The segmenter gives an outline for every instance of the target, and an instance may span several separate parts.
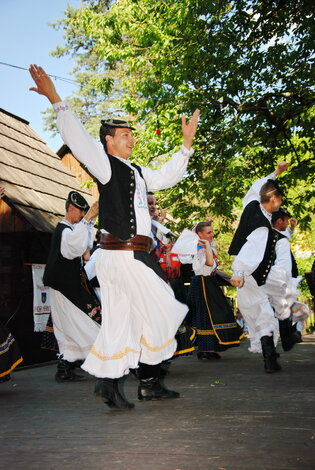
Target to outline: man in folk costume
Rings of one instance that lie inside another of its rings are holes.
[[[149,253],[153,241],[150,237],[151,221],[147,203],[147,192],[171,187],[182,179],[193,151],[191,147],[198,125],[199,110],[196,110],[190,122],[182,117],[183,145],[162,168],[155,170],[129,163],[135,141],[132,132],[132,128],[127,122],[119,120],[103,120],[100,132],[101,145],[90,136],[72,113],[67,103],[62,102],[52,82],[41,67],[31,65],[30,72],[37,86],[33,90],[46,96],[54,106],[57,113],[57,126],[65,143],[70,147],[75,157],[87,167],[97,180],[100,195],[99,204],[99,227],[102,232],[100,253],[97,259],[96,270],[101,289],[102,307],[106,313],[103,317],[101,330],[83,366],[85,370],[97,377],[95,392],[111,407],[119,409],[129,409],[135,406],[124,397],[122,385],[123,379],[131,368],[139,368],[138,399],[143,400],[177,398],[180,394],[166,389],[159,380],[160,363],[172,356],[176,348],[175,334],[187,312],[187,306],[177,301],[170,287],[156,272],[156,264]]]
[[[281,369],[277,361],[277,355],[273,335],[278,332],[278,322],[274,315],[274,311],[264,287],[275,257],[275,247],[278,237],[271,225],[272,213],[278,210],[282,202],[283,192],[274,179],[289,167],[289,163],[280,162],[274,173],[255,182],[245,196],[243,203],[243,211],[238,228],[235,233],[228,254],[236,256],[232,265],[233,273],[231,284],[238,288],[237,293],[238,307],[248,326],[250,338],[250,352],[263,352],[265,371],[269,373],[275,372]]]
[[[82,257],[88,246],[89,230],[90,221],[98,215],[98,203],[96,202],[89,208],[87,201],[77,191],[71,191],[66,201],[66,214],[63,220],[59,222],[53,233],[50,249],[43,278],[43,284],[52,288],[50,293],[53,327],[60,354],[55,379],[60,382],[82,380],[82,376],[75,374],[73,370],[77,361],[85,360],[99,332],[101,319],[100,303],[88,283],[82,264]]]
[[[308,316],[309,312],[308,307],[303,303],[296,300],[300,294],[298,287],[302,277],[298,275],[298,268],[293,254],[290,247],[290,240],[293,230],[288,229],[288,225],[291,218],[290,214],[282,208],[272,214],[272,226],[277,231],[278,239],[276,244],[275,259],[266,283],[266,288],[270,297],[270,301],[274,309],[279,322],[279,329],[282,346],[285,352],[291,350],[295,344],[302,341],[302,337],[301,332],[304,326],[304,322]]]

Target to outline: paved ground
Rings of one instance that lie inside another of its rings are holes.
[[[127,397],[136,404],[136,408],[128,412],[116,412],[92,398],[94,379],[88,375],[85,383],[61,384],[54,382],[55,364],[21,370],[14,373],[11,381],[0,385],[0,468],[12,470],[169,470],[315,470],[315,335],[309,335],[289,353],[281,353],[282,372],[270,375],[263,373],[261,357],[247,352],[247,339],[239,348],[227,351],[220,361],[200,361],[194,356],[174,360],[166,384],[181,393],[181,399],[159,402],[138,402],[136,397],[137,381],[132,375],[126,380]]]

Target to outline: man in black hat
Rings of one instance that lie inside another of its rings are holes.
[[[187,306],[177,301],[169,285],[158,276],[156,264],[149,254],[152,245],[150,216],[147,201],[147,192],[169,188],[178,183],[182,179],[193,151],[191,147],[198,125],[199,110],[195,111],[189,123],[182,117],[183,145],[164,166],[156,170],[134,164],[129,161],[135,142],[130,124],[120,120],[103,120],[100,131],[101,145],[90,136],[72,113],[67,103],[62,101],[50,79],[41,67],[32,64],[29,71],[37,86],[30,89],[47,97],[57,113],[57,126],[64,141],[78,160],[86,166],[97,181],[99,192],[99,227],[102,231],[99,254],[96,263],[97,276],[101,287],[102,307],[107,314],[103,316],[101,330],[82,368],[98,378],[95,391],[109,406],[120,409],[131,409],[134,405],[126,400],[122,387],[122,378],[128,374],[130,369],[139,368],[138,399],[144,400],[179,398],[179,393],[166,389],[160,381],[160,363],[172,357],[176,347],[175,334],[187,312]]]
[[[98,215],[98,205],[96,201],[90,208],[84,197],[76,191],[71,191],[66,201],[66,214],[63,220],[59,222],[53,233],[49,253],[43,278],[43,284],[50,287],[50,296],[54,333],[57,340],[60,354],[55,378],[59,382],[75,381],[83,379],[73,371],[76,361],[83,361],[90,350],[100,328],[101,315],[99,302],[89,285],[85,275],[82,263],[82,255],[87,249],[89,233],[89,223]]]
[[[274,342],[274,336],[278,331],[278,323],[264,287],[273,262],[277,235],[273,230],[271,224],[272,213],[278,210],[282,204],[283,192],[274,179],[289,167],[289,163],[280,162],[274,173],[255,182],[245,196],[243,203],[243,211],[238,228],[235,233],[228,253],[234,255],[235,259],[232,265],[233,273],[230,283],[238,288],[237,293],[238,307],[248,326],[250,339],[250,352],[263,352],[265,371],[269,373],[278,372],[281,368],[277,361],[277,355]]]

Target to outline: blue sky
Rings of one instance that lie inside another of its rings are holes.
[[[26,68],[33,63],[43,66],[47,73],[71,79],[73,78],[70,74],[74,64],[71,58],[52,58],[49,54],[57,45],[64,45],[62,31],[56,31],[47,24],[63,17],[63,13],[67,6],[79,7],[82,0],[0,0],[0,62]],[[63,143],[59,136],[52,138],[50,133],[43,131],[43,117],[41,112],[49,107],[49,102],[44,97],[28,90],[34,84],[28,71],[5,66],[0,63],[0,107],[28,121],[37,134],[46,142],[53,151],[57,151]],[[55,81],[59,94],[64,98],[75,92],[76,86],[59,80]]]

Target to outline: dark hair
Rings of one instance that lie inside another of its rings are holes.
[[[116,128],[115,128],[102,124],[100,128],[100,140],[106,152],[107,152],[107,148],[106,137],[107,135],[114,136],[115,134]]]
[[[211,222],[205,221],[204,222],[200,222],[196,225],[195,230],[196,233],[200,232],[206,227],[210,227],[212,226]]]
[[[284,196],[284,192],[280,187],[276,181],[269,179],[268,179],[266,183],[262,186],[259,193],[260,195],[260,202],[263,203],[269,202],[270,198],[274,195],[278,197],[283,196]]]

